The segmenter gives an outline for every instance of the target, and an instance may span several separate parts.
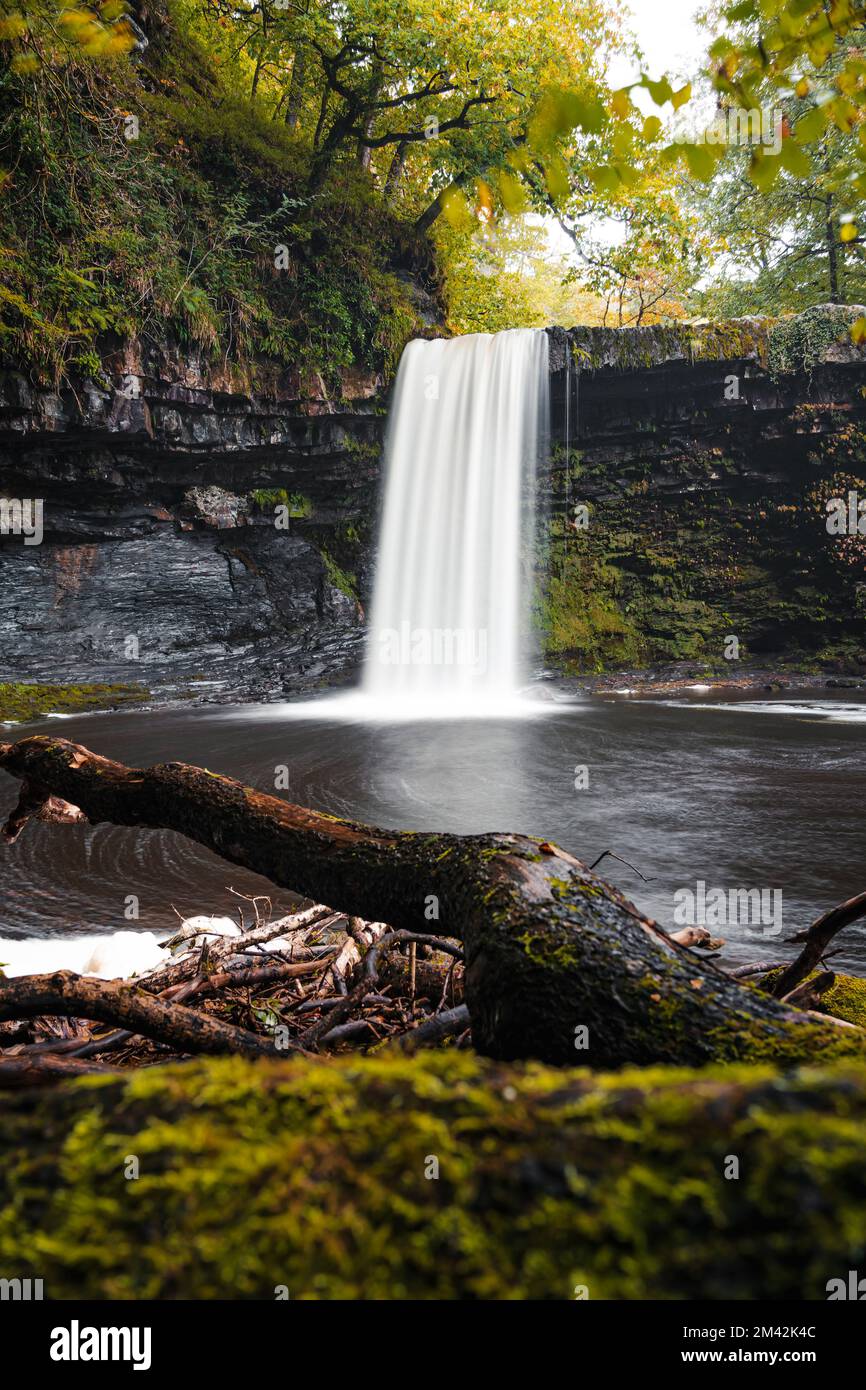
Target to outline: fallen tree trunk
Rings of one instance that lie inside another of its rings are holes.
[[[465,942],[465,998],[471,1015],[474,1047],[496,1058],[534,1057],[557,1063],[583,1061],[598,1067],[661,1061],[686,1064],[753,1058],[795,1062],[836,1055],[866,1055],[866,1033],[787,1006],[733,978],[678,944],[580,861],[547,842],[517,834],[457,835],[386,831],[298,807],[201,768],[179,763],[134,770],[61,739],[33,737],[0,747],[0,767],[23,781],[22,800],[11,821],[16,836],[45,799],[55,795],[96,822],[172,829],[287,888],[344,913],[412,932],[436,931]]]
[[[469,1053],[253,1063],[240,1058],[200,1060],[6,1097],[0,1140],[0,1269],[43,1279],[46,1299],[209,1298],[273,1300],[277,1284],[295,1299],[826,1299],[828,1281],[861,1269],[866,1218],[866,1064],[784,1072],[762,1067],[714,1069],[697,1074],[660,1068],[612,1075],[487,1062]],[[137,1157],[141,1182],[128,1181],[129,1157]]]

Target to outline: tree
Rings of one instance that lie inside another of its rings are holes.
[[[425,231],[447,205],[446,190],[466,187],[493,169],[518,178],[520,155],[534,122],[538,130],[539,95],[555,90],[576,95],[575,116],[597,109],[604,94],[604,59],[619,38],[602,0],[572,0],[566,7],[554,0],[418,0],[407,23],[392,0],[252,0],[239,5],[232,0],[203,0],[203,15],[229,32],[235,55],[247,65],[251,93],[269,101],[311,151],[310,185],[318,190],[340,165],[354,163],[391,197],[410,171],[419,230]]]
[[[691,190],[690,204],[725,247],[725,273],[702,298],[702,305],[712,313],[805,308],[815,303],[859,303],[866,292],[866,267],[857,226],[864,195],[862,82],[866,71],[858,30],[840,18],[837,32],[814,33],[819,16],[812,14],[809,41],[797,30],[794,14],[804,6],[789,5],[779,14],[775,28],[768,27],[746,4],[722,12],[729,26],[710,48],[716,64],[713,79],[722,113],[748,101],[774,139],[763,144],[729,144],[716,178],[707,188]]]

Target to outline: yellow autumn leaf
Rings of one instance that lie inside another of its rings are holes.
[[[71,8],[63,10],[59,16],[59,22],[68,29],[77,30],[94,25],[94,17],[92,12]]]
[[[514,174],[504,169],[499,172],[498,179],[499,190],[502,203],[508,213],[515,215],[524,211],[527,203],[527,197],[523,184]]]
[[[444,191],[442,198],[442,216],[450,225],[456,228],[465,227],[470,221],[470,215],[467,200],[460,190],[452,186]]]
[[[672,94],[671,101],[674,110],[677,110],[690,100],[692,89],[691,83],[687,83],[681,88]]]
[[[621,89],[613,94],[611,101],[611,107],[614,114],[621,119],[626,119],[628,115],[630,106],[630,98],[628,89]]]
[[[479,178],[476,183],[477,195],[476,211],[480,219],[486,222],[493,221],[493,194],[489,184]]]

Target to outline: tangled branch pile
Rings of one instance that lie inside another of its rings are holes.
[[[355,1043],[370,1047],[387,1040],[407,1051],[468,1033],[469,1017],[463,1000],[462,952],[456,942],[345,917],[323,906],[312,906],[270,922],[268,899],[256,898],[256,924],[228,935],[191,919],[165,946],[174,956],[164,965],[134,980],[107,982],[60,971],[6,981],[0,999],[0,1085],[31,1084],[73,1074],[104,1071],[106,1061],[119,1066],[144,1065],[194,1053],[272,1055],[326,1051]]]

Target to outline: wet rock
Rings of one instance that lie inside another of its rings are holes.
[[[180,511],[181,515],[190,516],[196,521],[216,529],[234,529],[247,523],[250,506],[248,499],[241,497],[215,485],[207,487],[196,487],[188,489],[184,496]]]

